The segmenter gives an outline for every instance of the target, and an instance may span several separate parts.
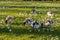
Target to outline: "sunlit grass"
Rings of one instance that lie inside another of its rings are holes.
[[[15,2],[17,1],[14,2],[10,1],[12,2],[8,1],[1,1],[0,4],[0,6],[60,6],[60,3],[56,2],[55,3],[53,2]]]

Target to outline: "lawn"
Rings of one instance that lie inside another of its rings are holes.
[[[13,19],[12,24],[9,25],[10,28],[11,26],[12,31],[11,32],[5,27],[8,25],[4,24],[0,24],[0,40],[59,40],[60,38],[60,9],[58,8],[36,8],[37,12],[37,14],[31,14],[30,11],[32,8],[0,8],[0,22],[2,19],[5,20],[5,17],[8,15],[13,16]],[[31,26],[30,25],[26,26],[23,25],[24,19],[28,17],[30,17],[34,20],[38,20],[40,24],[43,20],[44,19],[45,21],[47,17],[46,13],[49,11],[55,12],[53,13],[57,16],[53,17],[54,23],[50,28],[50,30],[55,30],[53,31],[46,31],[46,29],[42,29],[44,30],[38,32],[37,30],[33,31],[29,31],[32,30]],[[33,2],[35,3],[28,2],[26,3],[24,2],[8,2],[8,4],[5,4],[7,2],[1,2],[3,6],[4,4],[10,6],[12,5],[16,6],[20,6],[20,3],[22,3],[23,6],[27,6],[25,5],[29,6],[27,5],[34,6],[35,6],[35,4],[36,3],[36,5],[36,7],[38,3],[38,5],[39,7],[41,3],[42,6],[52,6],[56,7],[54,6],[59,6],[60,4],[60,3],[55,3],[57,4],[54,3],[51,5],[51,3],[44,3],[40,2],[42,3],[39,2],[39,5],[38,2]],[[28,3],[29,3],[30,4],[26,4]],[[16,3],[16,4],[15,5],[15,3]],[[1,4],[0,3],[0,5],[1,5]],[[47,4],[48,5],[46,5],[46,4]],[[54,4],[55,5],[53,5],[53,4]]]

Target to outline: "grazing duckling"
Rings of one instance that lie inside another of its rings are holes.
[[[42,25],[47,26],[51,25],[55,22],[51,19],[47,19],[46,21],[42,23]]]
[[[53,14],[50,10],[48,13],[47,11],[47,16],[52,18],[54,16],[54,12]]]
[[[39,29],[40,27],[39,23],[37,21],[33,21],[31,25],[33,27],[31,28],[35,28]]]
[[[26,18],[24,22],[24,25],[27,25],[32,23],[32,18]]]
[[[35,13],[34,14],[36,13],[36,9],[33,8],[31,11],[31,13]]]
[[[6,19],[5,23],[7,23],[5,24],[11,23],[11,22],[13,18],[12,16],[7,16]]]

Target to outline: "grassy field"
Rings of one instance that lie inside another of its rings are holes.
[[[2,19],[5,20],[5,18],[7,15],[13,16],[14,19],[13,19],[12,24],[9,25],[9,27],[11,27],[12,30],[10,33],[9,30],[6,28],[7,25],[6,24],[0,24],[0,40],[60,40],[60,9],[59,8],[36,8],[37,11],[37,14],[31,14],[30,11],[32,8],[0,8],[0,22]],[[36,29],[35,31],[32,32],[29,31],[32,29],[30,25],[26,26],[23,25],[24,19],[28,17],[31,17],[33,20],[38,20],[40,24],[41,23],[43,19],[46,20],[47,16],[46,14],[48,11],[51,11],[54,12],[56,16],[55,17],[53,17],[53,20],[54,20],[54,24],[51,26],[50,30],[54,30],[54,31],[46,31],[46,29],[43,30],[38,32]],[[28,6],[29,5],[29,6],[35,6],[36,5],[36,6],[54,6],[55,7],[55,6],[60,6],[60,3],[42,3],[42,2],[33,2],[32,4],[31,2],[8,2],[6,3],[6,2],[0,2],[1,7],[3,5],[3,6],[6,5],[6,6],[22,6],[23,5],[23,6],[26,6],[27,5]],[[37,3],[35,4],[35,3]],[[3,4],[1,5],[1,4]],[[37,4],[38,4],[38,5]],[[4,27],[5,27],[5,28]]]
[[[60,6],[60,2],[20,2],[8,1],[4,2],[6,1],[0,1],[0,6]]]

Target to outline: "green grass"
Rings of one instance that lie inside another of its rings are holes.
[[[60,6],[60,3],[56,2],[19,2],[7,1],[0,1],[0,6],[54,6],[52,7],[56,6]]]
[[[60,39],[60,23],[59,22],[60,21],[60,9],[56,9],[56,8],[48,8],[48,9],[47,8],[36,8],[37,11],[37,14],[31,14],[30,11],[32,8],[0,8],[0,22],[2,19],[5,20],[5,18],[7,15],[10,15],[13,16],[14,19],[13,20],[11,25],[9,25],[11,28],[12,29],[12,32],[9,32],[9,30],[7,28],[3,28],[3,27],[6,27],[6,24],[0,24],[0,40],[57,40],[57,39],[59,40]],[[50,11],[50,10],[55,13],[56,16],[52,18],[54,19],[55,22],[54,23],[51,27],[50,29],[55,31],[52,32],[52,31],[46,31],[46,29],[45,29],[39,32],[36,30],[31,32],[29,31],[32,30],[32,29],[30,25],[26,26],[23,25],[23,22],[24,22],[25,18],[27,18],[27,17],[31,17],[33,20],[38,20],[40,24],[44,18],[45,21],[47,17],[46,13],[47,13],[47,11]],[[60,4],[57,3],[57,5],[56,6],[59,6]],[[29,2],[26,2],[33,6],[32,4],[29,3]],[[41,4],[44,6],[44,3]],[[11,3],[14,3],[14,2],[11,2]],[[8,6],[11,4],[8,4]],[[12,4],[12,5],[15,5],[15,4]],[[19,15],[19,14],[22,14],[22,15]],[[22,4],[23,2],[21,2]],[[35,3],[33,3],[34,5]],[[59,18],[59,20],[57,18]],[[1,3],[4,4],[4,3]],[[26,5],[26,4],[23,4]],[[55,4],[53,6],[54,6]],[[19,3],[20,3],[20,2]],[[37,3],[38,3],[38,2]],[[48,3],[49,4],[49,3]],[[6,5],[7,5],[7,4]],[[17,5],[17,4],[16,5]],[[40,5],[40,4],[39,4]],[[49,6],[49,5],[48,5]],[[51,6],[52,6],[52,5]]]

